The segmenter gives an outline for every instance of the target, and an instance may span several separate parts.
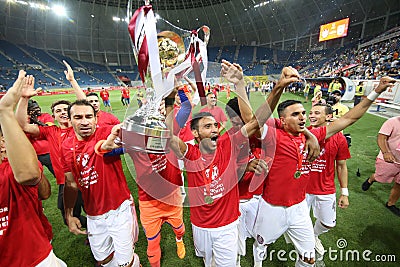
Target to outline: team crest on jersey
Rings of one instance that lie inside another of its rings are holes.
[[[89,154],[85,153],[82,155],[80,154],[79,156],[78,154],[77,161],[80,162],[82,167],[85,168],[87,165],[90,159],[90,158]]]

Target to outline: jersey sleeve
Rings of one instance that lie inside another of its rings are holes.
[[[63,168],[64,173],[71,172],[72,172],[73,164],[74,163],[73,154],[71,151],[69,139],[68,139],[64,141],[61,147],[61,157],[63,160],[64,161]]]
[[[390,136],[392,133],[394,124],[393,126],[393,122],[395,122],[391,119],[388,119],[390,120],[385,121],[383,125],[381,127],[379,131],[379,134],[384,134],[382,135]]]

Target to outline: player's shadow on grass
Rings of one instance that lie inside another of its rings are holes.
[[[387,251],[393,251],[394,248],[399,247],[400,233],[396,231],[390,227],[383,227],[377,224],[369,224],[361,233],[360,240],[360,244],[363,244],[363,247],[368,248],[376,246],[378,242],[381,246],[382,252]],[[393,215],[394,219],[399,219]]]

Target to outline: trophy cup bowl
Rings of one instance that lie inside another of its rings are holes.
[[[178,64],[182,62],[185,58],[185,50],[184,43],[182,39],[179,35],[174,32],[170,31],[163,31],[157,34],[159,54],[160,56],[160,62],[164,73]]]
[[[132,150],[142,152],[157,154],[168,153],[169,151],[169,147],[170,133],[162,119],[163,118],[150,116],[148,117],[144,117],[132,116],[124,121],[122,128],[122,137],[125,148],[128,152]]]

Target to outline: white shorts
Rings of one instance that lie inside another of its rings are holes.
[[[314,217],[318,219],[325,225],[329,227],[334,227],[336,224],[336,194],[320,195],[306,194],[307,203],[309,210],[312,208]]]
[[[306,200],[289,207],[279,206],[275,206],[268,203],[262,198],[260,198],[258,210],[255,225],[253,231],[256,236],[256,243],[260,246],[266,246],[276,241],[285,231],[290,238],[300,256],[307,258],[314,258],[315,254],[314,248],[315,246],[315,240],[312,222],[309,213]]]
[[[205,267],[210,267],[213,259],[214,258],[216,266],[221,267],[231,267],[236,265],[236,260],[238,249],[237,250],[238,230],[238,219],[228,225],[216,228],[204,228],[198,227],[192,224],[193,237],[195,248],[196,255],[203,258],[205,263]]]
[[[35,267],[67,267],[67,264],[60,259],[56,257],[52,249],[51,251],[47,257],[41,262]]]
[[[119,265],[129,264],[132,260],[134,255],[134,243],[137,239],[138,227],[135,208],[131,199],[124,201],[116,210],[112,210],[100,216],[87,216],[88,236],[91,249],[95,259],[98,261],[102,261],[114,252],[114,258]]]
[[[255,238],[253,231],[256,216],[257,212],[259,199],[261,197],[253,197],[253,198],[246,201],[240,200],[239,209],[241,214],[239,218],[239,224],[238,228],[239,232],[238,237],[239,237],[238,244],[238,254],[242,256],[246,256],[246,238]]]

